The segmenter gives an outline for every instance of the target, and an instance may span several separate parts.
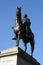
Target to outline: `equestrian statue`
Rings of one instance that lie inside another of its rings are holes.
[[[17,43],[16,46],[19,46],[19,41],[21,38],[24,43],[25,49],[25,53],[27,49],[27,43],[29,42],[31,46],[31,56],[33,56],[34,46],[35,42],[34,41],[34,35],[31,29],[30,28],[31,23],[29,18],[27,18],[27,14],[24,15],[23,20],[21,17],[21,7],[17,7],[16,12],[16,22],[15,26],[12,27],[13,30],[15,35],[14,34],[14,38],[11,39],[16,40]]]

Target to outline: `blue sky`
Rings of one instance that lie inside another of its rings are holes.
[[[13,31],[11,27],[13,26],[15,22],[15,17],[16,19],[15,15],[16,17],[16,7],[19,6],[20,7],[21,5],[22,11],[22,18],[24,14],[27,13],[29,18],[30,18],[31,24],[31,28],[34,34],[35,38],[35,48],[33,56],[35,59],[41,63],[41,65],[43,65],[43,60],[42,62],[43,58],[43,0],[0,0],[0,51],[8,48],[13,47],[16,45],[16,41],[14,41],[12,40],[13,36],[14,36]],[[27,44],[28,49],[27,47],[27,53],[31,54],[29,53],[31,53],[30,44]],[[23,50],[24,48],[24,46],[22,41],[21,39],[19,47],[20,46]],[[22,42],[22,46],[21,44]]]

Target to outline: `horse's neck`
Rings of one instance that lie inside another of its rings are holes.
[[[19,21],[16,17],[16,26],[19,25]]]

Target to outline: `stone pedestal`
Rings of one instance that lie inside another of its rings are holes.
[[[18,47],[12,47],[14,48],[10,48],[6,50],[2,51],[1,50],[0,57],[0,65],[40,65],[39,62],[38,62],[32,57],[25,52],[21,49]]]

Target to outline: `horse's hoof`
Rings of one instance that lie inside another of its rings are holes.
[[[18,46],[17,44],[16,46]]]

